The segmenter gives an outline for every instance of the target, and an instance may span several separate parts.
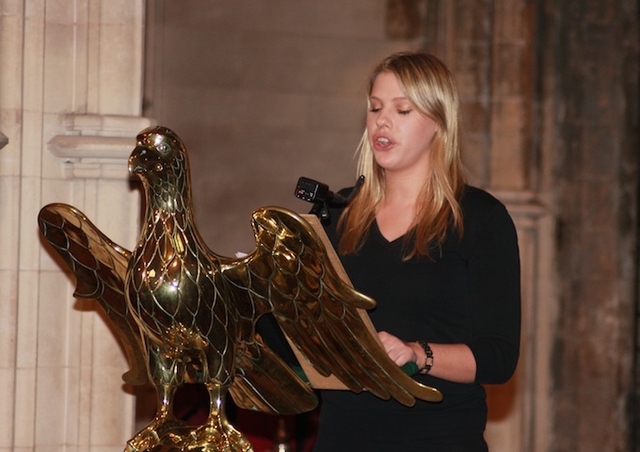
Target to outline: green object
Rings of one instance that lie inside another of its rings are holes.
[[[401,368],[407,375],[412,376],[418,373],[419,369],[416,363],[412,361],[410,361],[403,365]]]
[[[297,375],[299,377],[306,383],[308,384],[309,382],[309,380],[301,366],[297,365],[294,365],[290,367],[292,368],[292,369]]]

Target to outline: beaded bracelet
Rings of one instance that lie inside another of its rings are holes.
[[[423,348],[426,356],[425,359],[425,363],[424,367],[420,370],[419,374],[427,374],[431,369],[433,365],[434,361],[433,353],[431,348],[430,348],[429,344],[424,341],[419,340],[415,342]]]

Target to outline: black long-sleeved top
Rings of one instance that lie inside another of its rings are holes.
[[[339,256],[356,289],[374,298],[378,306],[369,312],[377,331],[386,331],[405,341],[422,340],[433,343],[463,343],[468,345],[475,357],[477,369],[475,384],[454,383],[426,375],[416,375],[417,379],[442,391],[444,397],[441,403],[417,402],[414,407],[406,407],[394,401],[383,401],[368,393],[358,395],[345,391],[323,391],[319,433],[315,452],[336,452],[357,450],[378,451],[482,451],[487,449],[482,436],[486,423],[485,393],[481,383],[505,383],[514,372],[519,354],[520,326],[520,272],[518,248],[515,227],[503,204],[483,190],[467,186],[461,202],[464,227],[462,240],[455,232],[449,233],[441,248],[433,250],[431,258],[414,258],[403,262],[404,242],[402,237],[391,242],[385,239],[374,222],[364,245],[356,255]],[[332,210],[327,232],[336,250],[339,238],[335,226],[340,212]]]

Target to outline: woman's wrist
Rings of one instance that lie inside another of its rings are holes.
[[[418,340],[416,342],[424,352],[424,359],[421,366],[419,366],[421,374],[427,374],[431,369],[433,365],[434,361],[433,351],[432,350],[428,343],[424,341]]]

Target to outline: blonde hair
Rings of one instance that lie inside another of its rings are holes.
[[[402,91],[421,113],[435,121],[438,127],[430,152],[430,175],[424,182],[417,206],[417,215],[405,239],[405,260],[415,256],[430,256],[430,249],[443,243],[450,228],[462,235],[462,215],[459,202],[464,189],[465,179],[461,158],[458,138],[459,130],[459,101],[456,83],[451,73],[441,60],[430,54],[414,53],[397,53],[386,58],[373,71],[369,79],[367,96],[371,94],[376,77],[383,72],[390,72],[396,76]],[[365,175],[365,181],[359,192],[344,211],[338,223],[342,235],[339,244],[339,251],[343,254],[355,254],[365,241],[376,214],[376,208],[384,198],[385,184],[384,170],[375,162],[366,128],[357,150],[358,162],[358,174]]]

